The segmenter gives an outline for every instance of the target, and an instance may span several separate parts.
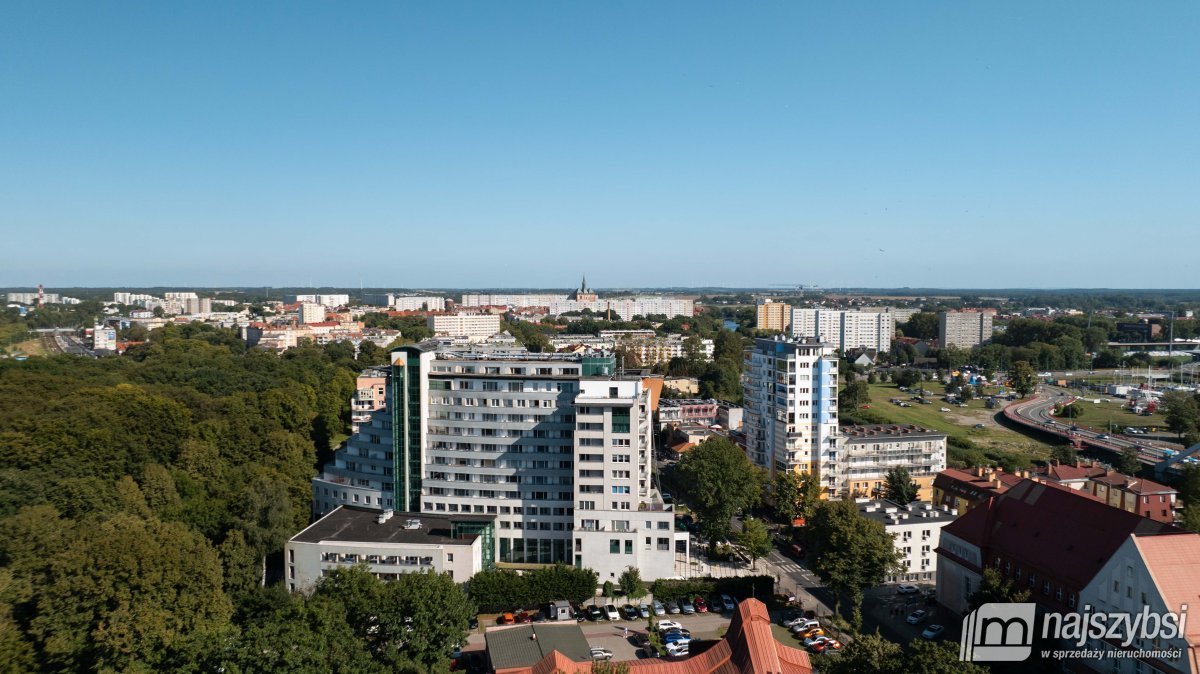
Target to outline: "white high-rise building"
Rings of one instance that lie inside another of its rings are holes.
[[[743,422],[748,454],[752,461],[774,473],[782,470],[818,474],[828,496],[840,494],[844,480],[844,469],[840,455],[837,402],[838,361],[831,345],[813,341],[788,340],[780,336],[772,339],[760,338],[746,351],[744,377],[744,413]]]
[[[348,294],[320,294],[316,296],[316,303],[320,304],[328,308],[334,308],[343,307],[349,305],[350,299]]]
[[[874,349],[881,352],[889,351],[895,328],[893,314],[880,312],[838,310],[819,308],[794,308],[791,321],[793,337],[805,339],[815,339],[829,344],[845,353],[853,349]]]
[[[537,354],[519,350],[435,350],[427,344],[394,349],[388,375],[386,401],[313,482],[314,514],[323,515],[342,505],[437,514],[452,518],[467,515],[494,518],[485,559],[514,564],[574,563],[597,570],[603,580],[615,580],[627,566],[639,567],[646,579],[675,576],[675,550],[688,540],[674,532],[672,506],[664,505],[653,483],[649,392],[638,379],[615,378],[612,355]]]
[[[298,309],[298,322],[302,324],[308,324],[324,322],[326,315],[326,311],[324,305],[313,303],[303,303]]]
[[[453,337],[465,337],[472,341],[479,341],[496,334],[500,331],[500,316],[493,314],[477,314],[460,313],[445,315],[432,315],[427,318],[428,327],[437,335]]]

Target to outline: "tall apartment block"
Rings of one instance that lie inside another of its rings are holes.
[[[756,329],[773,330],[785,332],[791,329],[792,313],[792,307],[785,303],[776,302],[768,298],[758,300],[756,307]]]
[[[832,346],[820,342],[804,340],[790,340],[778,335],[775,339],[759,338],[745,353],[743,430],[746,436],[747,452],[752,461],[774,473],[783,470],[818,474],[828,496],[840,492],[844,477],[840,457],[837,405],[838,362]]]
[[[641,566],[644,577],[675,576],[673,515],[652,487],[649,395],[639,380],[615,378],[612,355],[537,354],[519,350],[455,351],[422,344],[397,348],[392,352],[384,409],[376,411],[313,484],[315,514],[322,515],[343,504],[456,517],[465,514],[494,518],[487,559],[514,565],[573,563],[591,567],[614,579],[627,565]],[[610,560],[611,540],[618,540],[619,556]]]
[[[969,349],[975,346],[990,342],[993,330],[993,312],[981,311],[962,311],[958,312],[939,312],[939,339],[942,347],[953,346],[963,349]]]
[[[428,328],[436,334],[454,337],[465,337],[472,341],[480,341],[499,332],[501,323],[499,315],[487,314],[458,313],[443,315],[430,315],[427,319]]]
[[[792,310],[791,323],[793,337],[813,339],[830,344],[845,353],[853,349],[874,349],[881,352],[889,352],[895,328],[893,316],[889,313],[839,310],[816,308],[797,308]]]

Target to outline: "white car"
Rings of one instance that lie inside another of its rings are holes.
[[[820,627],[819,623],[816,619],[802,618],[798,618],[789,621],[785,621],[784,626],[788,628],[794,633],[802,632],[815,627]]]
[[[682,657],[689,654],[689,644],[690,640],[681,640],[681,641],[669,644],[665,647],[666,654],[671,657]]]
[[[941,407],[940,410],[940,412],[945,413],[947,413],[951,411],[949,408],[945,407]]]
[[[593,660],[611,660],[613,657],[613,652],[607,649],[598,647],[592,647],[590,650],[591,656]]]
[[[617,621],[621,619],[620,615],[618,611],[614,605],[608,603],[604,609],[605,617],[610,621]]]
[[[657,622],[657,629],[660,634],[675,629],[683,629],[683,625],[679,622],[668,620],[663,620]]]
[[[656,599],[652,603],[652,608],[654,616],[660,616],[666,614],[666,609],[662,602]]]
[[[914,594],[919,592],[919,588],[915,585],[911,584],[900,584],[897,588],[897,594]]]
[[[916,625],[924,621],[927,617],[927,612],[923,610],[918,610],[909,614],[906,619],[907,624]]]

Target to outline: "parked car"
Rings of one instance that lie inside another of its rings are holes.
[[[815,645],[819,643],[823,642],[829,639],[829,637],[823,636],[817,636],[813,637],[807,638],[803,641],[804,646],[809,649],[812,650]]]
[[[640,651],[641,657],[648,658],[658,658],[662,656],[662,654],[656,646],[647,642],[641,647]]]
[[[671,631],[663,634],[662,637],[664,644],[669,644],[681,642],[687,642],[691,640],[690,636],[684,635],[682,631]]]
[[[698,596],[693,599],[692,603],[694,608],[697,613],[704,613],[708,612],[708,605],[706,601],[703,597]]]
[[[676,642],[678,643],[668,644],[665,648],[666,654],[670,657],[683,657],[689,655],[689,644],[686,642]]]
[[[919,587],[915,585],[911,584],[900,584],[897,588],[897,594],[914,594],[919,592]]]
[[[649,618],[651,614],[650,608],[647,604],[643,603],[637,607],[638,615],[641,618]]]
[[[506,612],[498,617],[498,623],[502,625],[508,625],[515,624],[516,620],[514,614],[510,612]]]
[[[684,637],[689,638],[693,637],[689,629],[683,628],[675,628],[662,633],[662,635],[664,638],[668,635],[675,634],[681,635]]]
[[[630,604],[626,604],[620,607],[620,612],[623,618],[627,620],[634,620],[638,619],[638,612],[637,608]]]
[[[680,600],[680,609],[683,614],[693,614],[697,612],[694,606],[691,601],[687,599]]]
[[[736,608],[736,603],[734,599],[728,594],[721,594],[720,597],[722,603],[725,611],[733,612]]]
[[[517,623],[527,623],[531,622],[531,618],[530,614],[523,610],[518,610],[515,614],[515,619]]]
[[[927,617],[927,612],[923,610],[916,610],[908,615],[906,619],[908,624],[917,625],[924,621]]]
[[[607,620],[611,621],[615,621],[620,620],[620,615],[616,607],[611,604],[607,604],[604,608],[604,615]]]
[[[614,657],[612,651],[599,647],[592,647],[590,650],[591,656],[593,660],[610,660]]]
[[[678,602],[674,600],[668,600],[666,603],[666,610],[668,614],[681,614],[681,609]]]
[[[817,627],[812,627],[801,630],[792,629],[793,633],[802,640],[826,635],[824,629]]]
[[[661,633],[677,629],[682,629],[683,627],[681,623],[669,620],[662,620],[657,622],[657,630]]]
[[[836,651],[841,650],[842,646],[841,642],[835,639],[828,637],[823,637],[822,640],[817,643],[810,649],[815,653],[822,653],[830,651]]]
[[[653,600],[651,605],[654,615],[657,616],[666,615],[667,610],[664,604],[658,599]]]
[[[600,620],[604,617],[604,613],[598,606],[593,605],[587,608],[587,616],[588,620],[592,621],[596,621]]]
[[[798,617],[784,622],[784,626],[797,633],[803,631],[820,626],[817,620],[800,616]]]
[[[931,624],[922,632],[921,636],[926,639],[932,640],[941,635],[944,631],[944,626],[937,624]]]

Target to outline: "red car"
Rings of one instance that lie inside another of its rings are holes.
[[[698,596],[693,599],[693,605],[697,613],[703,613],[708,612],[708,606],[706,602],[703,597]]]
[[[518,610],[515,615],[515,619],[517,623],[529,623],[531,620],[531,616],[527,612],[523,610]]]

